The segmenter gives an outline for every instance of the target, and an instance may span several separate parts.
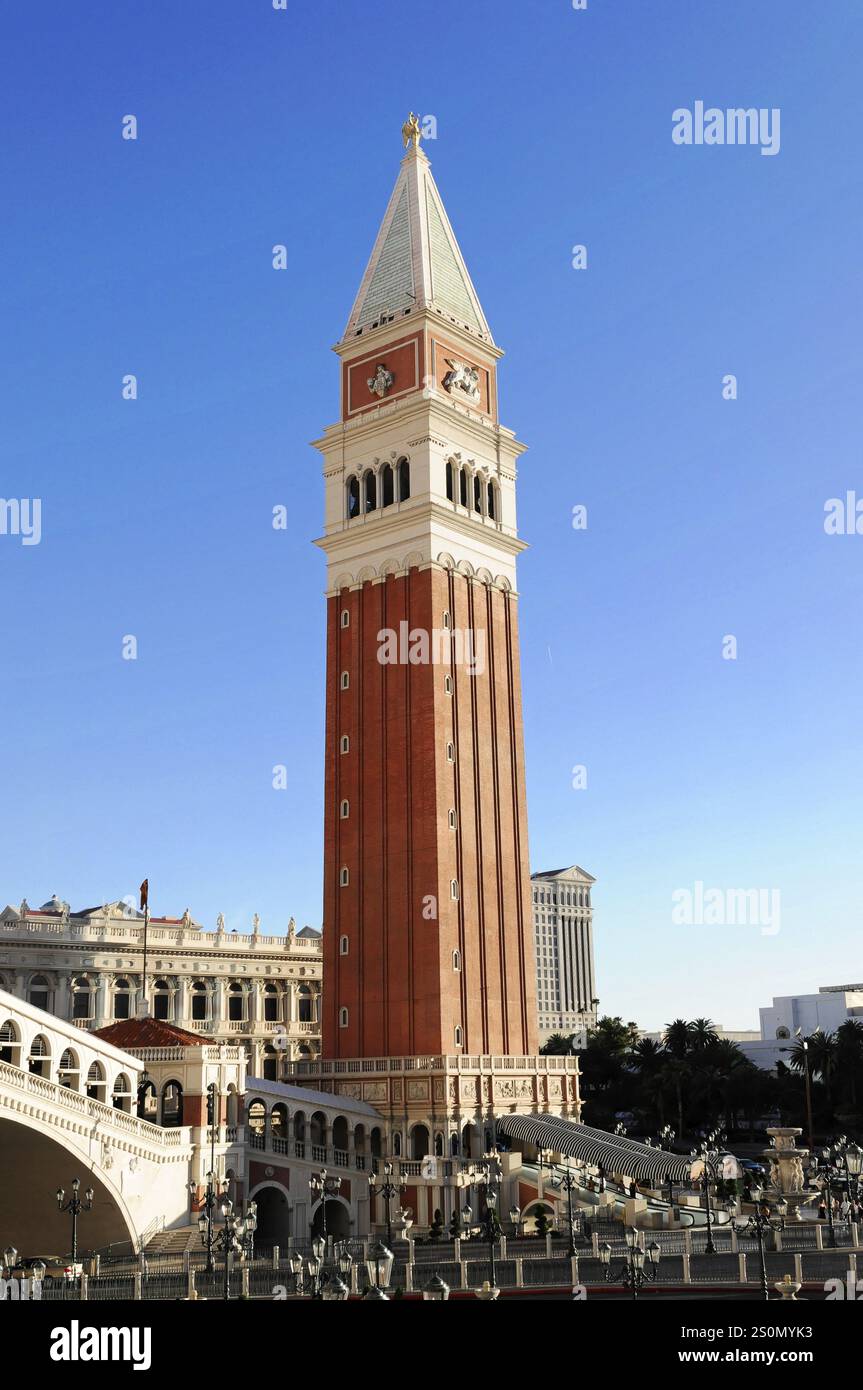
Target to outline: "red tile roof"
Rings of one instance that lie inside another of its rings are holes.
[[[212,1042],[212,1038],[185,1030],[168,1022],[151,1018],[122,1020],[99,1030],[94,1030],[94,1035],[121,1049],[133,1052],[137,1049],[165,1047],[199,1047]]]

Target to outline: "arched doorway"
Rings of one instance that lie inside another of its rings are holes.
[[[429,1128],[423,1124],[416,1124],[411,1132],[411,1156],[414,1160],[423,1158],[429,1155],[430,1147]]]
[[[286,1192],[279,1186],[270,1184],[258,1188],[252,1192],[251,1197],[257,1204],[257,1228],[255,1234],[255,1251],[264,1254],[270,1253],[274,1246],[279,1246],[281,1250],[286,1250],[291,1233],[291,1209]]]
[[[349,1208],[342,1198],[330,1197],[326,1203],[326,1229],[327,1237],[336,1240],[349,1239],[351,1225]],[[323,1203],[319,1200],[317,1204],[313,1209],[312,1220],[312,1236],[323,1235]]]

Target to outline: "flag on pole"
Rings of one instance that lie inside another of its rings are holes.
[[[148,904],[148,891],[149,883],[148,878],[145,878],[140,886],[140,906],[142,910],[146,908]]]

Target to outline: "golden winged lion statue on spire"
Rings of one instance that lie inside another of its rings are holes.
[[[418,116],[411,111],[407,120],[402,127],[403,144],[406,149],[412,143],[417,148],[419,148],[422,135]]]

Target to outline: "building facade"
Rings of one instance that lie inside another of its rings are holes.
[[[245,1045],[250,1073],[278,1078],[292,1059],[317,1057],[320,1043],[321,935],[307,927],[297,933],[292,923],[286,936],[265,936],[256,917],[249,935],[227,930],[221,917],[216,932],[205,932],[188,911],[180,919],[150,918],[147,943],[147,990],[151,1016],[220,1042]],[[76,912],[56,896],[36,910],[25,901],[0,913],[0,988],[84,1029],[96,1030],[137,1015],[142,995],[144,936],[143,916],[123,900]]]
[[[740,1045],[750,1061],[765,1069],[773,1070],[779,1060],[788,1063],[788,1055],[801,1037],[806,1037],[817,1031],[830,1035],[849,1019],[863,1019],[863,983],[821,987],[817,993],[774,997],[771,1005],[760,1009],[760,1037]]]
[[[577,865],[564,869],[534,873],[532,879],[534,939],[536,954],[539,1037],[542,1043],[554,1033],[582,1033],[596,1025],[598,1001],[596,994],[593,943],[593,913],[590,891],[596,880]]]
[[[497,1112],[545,1108],[578,1113],[577,1059],[562,1059],[553,1077],[537,1053],[536,966],[531,915],[515,561],[524,547],[516,528],[516,462],[525,447],[499,421],[496,346],[413,125],[404,129],[407,151],[337,353],[341,361],[341,418],[315,443],[323,457],[326,526],[318,544],[327,558],[327,695],[325,792],[323,1061],[295,1061],[292,1073],[305,1084],[372,1104],[390,1119],[393,1138],[413,1155],[484,1151]]]

